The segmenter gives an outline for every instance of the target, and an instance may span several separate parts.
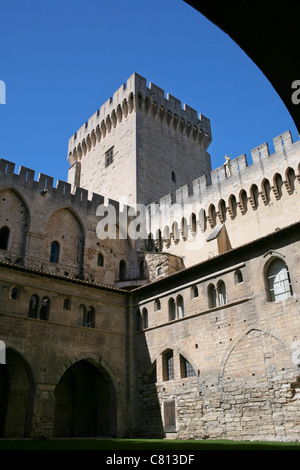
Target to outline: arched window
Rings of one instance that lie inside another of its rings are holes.
[[[161,304],[159,299],[155,299],[154,304],[154,311],[162,310],[161,309]]]
[[[196,286],[192,286],[191,289],[191,298],[194,298],[199,296],[198,289],[198,287]]]
[[[148,312],[146,308],[143,308],[142,311],[142,315],[143,329],[149,328],[148,327]]]
[[[265,179],[262,184],[262,188],[265,199],[265,203],[268,204],[270,201],[270,197],[271,189],[269,181],[266,179]]]
[[[184,316],[184,306],[183,297],[180,295],[178,295],[176,300],[177,306],[177,310],[178,318],[183,318]]]
[[[241,269],[237,269],[234,273],[234,278],[235,284],[238,284],[243,282],[243,276],[241,271],[239,270]]]
[[[181,221],[181,234],[183,239],[186,240],[188,237],[188,227],[186,218],[183,217]]]
[[[103,267],[104,265],[104,258],[102,254],[103,253],[98,253],[97,264],[98,266]]]
[[[222,220],[223,224],[226,220],[226,204],[224,200],[222,199],[219,203],[219,210]]]
[[[227,297],[225,284],[223,281],[219,281],[217,287],[218,293],[218,297],[219,305],[221,306],[226,304],[227,302]]]
[[[10,299],[15,300],[18,298],[18,289],[15,287],[13,287],[10,292]]]
[[[193,212],[191,215],[191,229],[194,234],[197,230],[196,216]]]
[[[172,182],[176,183],[176,175],[174,171],[173,170],[171,174]]]
[[[174,378],[174,360],[173,351],[171,350],[167,350],[163,355],[163,380],[166,381],[173,380]]]
[[[38,309],[39,299],[37,295],[32,295],[30,298],[29,306],[28,315],[30,318],[37,318],[38,313]]]
[[[284,261],[278,258],[277,258],[272,261],[268,267],[266,275],[267,276],[268,298],[269,301],[274,301],[283,300],[292,296],[293,294],[291,282],[289,273],[288,268]]]
[[[281,175],[277,173],[274,177],[274,185],[276,189],[277,193],[277,199],[280,199],[282,195],[282,189],[283,183]]]
[[[250,189],[250,193],[252,200],[252,205],[254,209],[258,209],[257,208],[259,204],[259,193],[257,185],[253,184]]]
[[[192,377],[196,376],[196,373],[194,369],[190,363],[184,356],[180,355],[180,366],[181,378],[185,378]]]
[[[212,203],[209,207],[208,211],[211,227],[214,228],[216,224],[216,212],[215,207]]]
[[[170,321],[174,320],[176,319],[176,315],[175,302],[173,298],[171,297],[169,300],[168,304],[169,320]]]
[[[286,178],[289,185],[290,191],[288,192],[293,193],[295,189],[295,180],[296,178],[294,170],[292,168],[288,168],[287,172],[286,173]]]
[[[171,235],[173,239],[175,244],[177,244],[179,240],[179,233],[178,226],[177,222],[174,222],[172,225],[172,230]]]
[[[157,277],[161,276],[163,274],[163,270],[161,266],[160,266],[158,267],[157,268]]]
[[[215,286],[212,284],[211,283],[208,287],[208,298],[209,308],[213,308],[216,307],[217,303],[217,299]]]
[[[95,311],[94,307],[90,306],[89,307],[87,313],[86,320],[85,324],[82,326],[86,326],[88,328],[95,328]]]
[[[50,258],[50,262],[57,263],[59,262],[59,257],[60,247],[58,242],[57,241],[53,241],[51,245]]]
[[[7,250],[8,248],[9,239],[10,231],[8,227],[7,226],[3,226],[0,231],[0,249]]]
[[[126,276],[126,264],[124,260],[121,260],[119,264],[119,280],[125,280]]]
[[[65,298],[63,302],[63,309],[66,310],[70,310],[71,308],[71,302],[69,298]]]
[[[242,190],[240,193],[240,203],[242,207],[242,212],[243,214],[247,212],[248,204],[248,199],[247,194],[245,190]]]
[[[48,297],[44,297],[41,299],[41,303],[39,313],[39,318],[42,320],[48,320],[49,316],[50,306],[50,301]]]
[[[163,251],[162,250],[162,246],[163,248],[162,241],[162,236],[160,228],[156,233],[155,244],[155,248],[157,252]]]
[[[229,198],[229,207],[231,214],[231,218],[234,219],[236,217],[237,213],[237,206],[236,197],[233,195],[232,194]]]

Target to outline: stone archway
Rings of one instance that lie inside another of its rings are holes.
[[[61,378],[55,389],[55,397],[56,401],[53,433],[53,437],[90,437],[101,436],[112,437],[116,435],[116,430],[117,426],[116,419],[117,414],[116,405],[116,393],[112,382],[108,374],[103,368],[99,368],[87,360],[83,359],[70,366]]]
[[[0,437],[9,438],[17,438],[30,437],[31,424],[33,404],[34,386],[33,376],[29,367],[21,355],[12,349],[8,348],[6,352],[6,364],[0,365]]]
[[[237,438],[242,431],[243,439],[261,439],[264,435],[274,439],[288,436],[288,429],[284,428],[286,408],[291,397],[291,382],[297,378],[297,372],[291,361],[290,352],[280,340],[270,333],[257,329],[251,329],[240,337],[235,343],[224,359],[222,373],[220,377],[220,385],[222,389],[222,396],[221,401],[223,410],[226,436]]]

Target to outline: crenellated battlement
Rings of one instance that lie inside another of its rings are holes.
[[[17,174],[15,171],[15,163],[9,161],[4,159],[0,159],[0,175],[2,182],[0,189],[14,188],[24,194],[29,191],[32,197],[35,192],[45,197],[50,196],[61,202],[66,206],[72,206],[74,210],[84,210],[95,216],[98,205],[112,206],[116,209],[116,214],[127,212],[129,208],[125,205],[99,194],[93,193],[90,195],[88,190],[77,186],[72,192],[71,184],[61,180],[57,180],[54,186],[54,177],[41,173],[39,174],[37,179],[35,179],[35,171],[21,165]]]
[[[108,197],[105,193],[99,194],[78,186],[73,189],[70,183],[60,180],[55,181],[52,176],[40,173],[35,180],[35,171],[21,165],[19,172],[15,172],[15,163],[0,158],[0,190],[13,189],[16,195],[9,198],[20,195],[27,208],[27,213],[33,216],[30,222],[30,236],[33,244],[32,251],[28,252],[26,263],[40,264],[35,253],[46,253],[43,259],[49,255],[47,249],[41,245],[41,240],[46,236],[44,232],[49,220],[62,210],[68,209],[80,222],[82,233],[87,234],[86,244],[90,253],[86,259],[86,275],[92,279],[98,274],[89,263],[101,245],[102,249],[111,255],[116,270],[114,252],[120,248],[114,244],[113,239],[127,240],[134,250],[135,263],[138,263],[145,252],[154,250],[167,252],[184,259],[185,267],[240,245],[241,241],[249,242],[256,238],[295,222],[297,220],[298,206],[297,197],[300,180],[300,141],[292,142],[291,132],[287,131],[273,139],[275,153],[270,153],[268,144],[264,143],[251,150],[252,162],[248,162],[245,154],[236,158],[183,186],[146,206],[130,206],[125,196],[118,201]],[[65,233],[68,237],[72,235],[72,230],[66,223]],[[115,274],[108,273],[109,283],[113,285]],[[118,254],[128,260],[129,253],[123,251]],[[60,269],[65,272],[71,272],[65,263]],[[23,215],[23,205],[15,213]],[[17,259],[25,254],[9,254]],[[111,246],[106,248],[106,239],[110,239]],[[119,227],[118,234],[113,227],[116,223]],[[290,204],[295,204],[295,211],[290,210]],[[140,217],[142,207],[144,218]],[[140,224],[141,230],[134,229]],[[72,267],[72,275],[77,275]],[[3,196],[4,206],[7,197]]]
[[[145,78],[135,73],[134,73],[105,103],[87,120],[69,140],[68,151],[68,161],[72,165],[79,160],[101,141],[110,132],[133,112],[139,110],[151,115],[155,119],[159,119],[167,125],[187,136],[192,138],[207,148],[211,141],[211,133],[210,120],[202,114],[197,115],[197,111],[185,104],[182,105],[181,101],[154,84],[150,82],[148,86]]]
[[[192,186],[186,185],[178,189],[173,193],[166,195],[158,201],[152,201],[160,205],[177,203],[180,204],[190,204],[196,202],[201,202],[204,206],[208,206],[214,199],[220,199],[220,195],[227,192],[232,193],[235,188],[239,192],[243,185],[243,180],[253,179],[253,183],[259,179],[266,178],[272,179],[275,173],[285,170],[289,162],[289,157],[296,156],[297,166],[300,161],[300,141],[293,142],[290,131],[286,131],[273,139],[273,143],[275,151],[273,154],[270,153],[268,144],[264,143],[256,147],[251,150],[252,163],[248,163],[246,154],[243,154],[212,170],[210,174],[204,175],[194,180]]]
[[[286,169],[291,167],[295,172],[295,177],[300,178],[298,165],[300,161],[300,141],[294,142],[289,130],[272,139],[275,151],[272,155],[266,142],[251,150],[252,164],[248,163],[246,153],[212,170],[210,174],[204,175],[194,180],[192,185],[185,185],[179,188],[173,193],[168,194],[148,206],[149,210],[154,214],[154,207],[174,204],[187,205],[199,204],[208,210],[213,203],[217,207],[219,201],[223,199],[227,201],[230,195],[234,194],[237,200],[243,187],[249,192],[251,184],[258,184],[267,179],[271,182],[271,189],[276,190],[273,179],[275,173],[283,174],[283,184],[288,185]],[[117,213],[128,211],[129,206],[99,194],[93,193],[89,198],[89,190],[77,186],[72,190],[71,184],[58,179],[54,187],[54,177],[40,173],[35,181],[35,171],[21,165],[18,173],[15,173],[15,163],[0,158],[0,175],[5,183],[5,187],[20,187],[20,191],[26,188],[44,195],[48,193],[55,198],[63,200],[67,204],[96,213],[98,205],[113,205]],[[264,197],[261,187],[258,193]],[[251,204],[251,195],[249,199]]]

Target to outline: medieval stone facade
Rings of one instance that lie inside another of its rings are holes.
[[[53,177],[41,174],[36,178],[33,170],[22,167],[16,173],[14,163],[0,159],[0,339],[6,345],[0,354],[0,436],[5,437],[133,436],[254,440],[300,440],[299,390],[300,338],[299,315],[299,184],[300,146],[287,131],[274,139],[274,153],[266,143],[251,151],[252,163],[243,155],[235,159],[226,158],[223,166],[212,170],[208,151],[211,135],[210,121],[151,83],[148,87],[144,78],[135,74],[69,139],[68,156],[70,167],[67,182],[54,182]]]

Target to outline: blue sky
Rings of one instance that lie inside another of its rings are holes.
[[[17,172],[20,165],[35,169],[37,178],[40,172],[67,181],[67,140],[127,79],[132,73],[136,72],[201,113],[211,119],[213,141],[208,150],[211,155],[213,168],[223,164],[225,153],[234,158],[245,153],[251,163],[250,150],[266,141],[273,152],[272,138],[287,130],[291,130],[294,141],[298,139],[296,128],[285,106],[261,71],[228,36],[182,0],[88,0],[84,2],[76,0],[10,0],[2,3],[0,22],[0,79],[6,83],[6,105],[0,105],[0,157],[15,162]]]

